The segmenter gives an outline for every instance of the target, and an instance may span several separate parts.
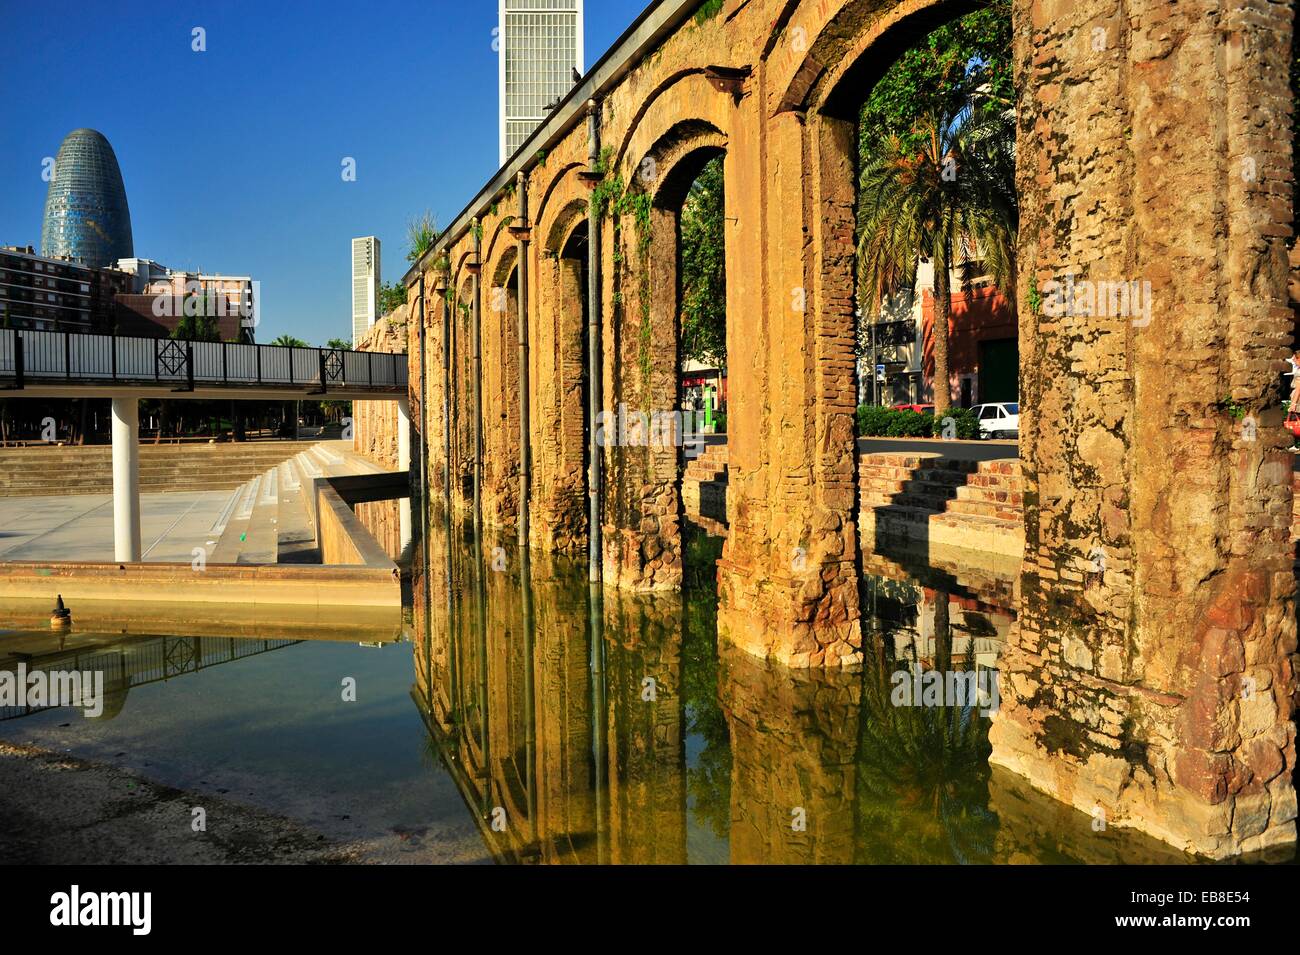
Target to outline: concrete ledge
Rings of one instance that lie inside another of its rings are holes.
[[[0,646],[6,652],[45,653],[48,640],[57,639],[64,648],[117,643],[125,636],[174,636],[266,640],[286,639],[331,642],[391,643],[400,639],[403,631],[402,608],[383,606],[310,606],[298,604],[269,605],[160,603],[135,600],[72,599],[63,594],[73,616],[72,630],[55,633],[48,628],[52,597],[5,599],[0,615],[0,625],[29,631],[0,637]]]
[[[14,562],[0,563],[0,604],[7,610],[13,601],[25,600],[40,601],[52,607],[56,595],[62,594],[65,602],[112,601],[121,615],[130,615],[132,608],[123,604],[137,603],[136,612],[147,614],[150,606],[185,604],[231,605],[254,610],[271,607],[401,607],[400,580],[395,565],[385,557],[386,566],[323,567],[308,565],[263,565],[207,564],[203,570],[195,570],[190,563],[160,563]]]
[[[348,500],[339,489],[340,482],[350,482],[344,489],[356,484],[365,492],[377,494],[382,492],[374,478],[389,478],[390,474],[344,478],[318,478],[314,480],[312,518],[314,523],[317,548],[323,564],[329,566],[341,565],[386,569],[397,575],[396,565],[366,528],[349,505],[357,500]],[[387,497],[363,497],[364,501],[391,499],[391,495]],[[409,482],[403,485],[403,496],[409,492]]]

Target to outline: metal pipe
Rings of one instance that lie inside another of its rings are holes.
[[[527,548],[529,539],[530,449],[530,386],[529,363],[528,292],[528,236],[529,216],[526,175],[521,171],[516,178],[519,203],[518,224],[520,228],[517,251],[517,289],[520,441],[519,454],[520,463],[518,517],[518,543],[522,551]]]
[[[421,510],[425,507],[427,500],[427,463],[426,432],[428,416],[425,405],[427,393],[425,315],[425,280],[423,270],[419,278],[419,292],[418,325],[420,364],[420,395],[418,403],[420,418],[420,426],[417,432],[418,438],[418,457],[420,476],[418,485],[421,501]],[[421,526],[427,526],[426,521]]]
[[[588,483],[589,503],[588,526],[589,548],[589,581],[595,583],[601,580],[602,449],[597,439],[599,415],[602,404],[601,289],[600,258],[601,236],[600,220],[597,215],[589,212],[588,259],[588,420],[589,442]],[[593,99],[588,105],[589,170],[598,169],[600,154],[600,116],[598,103]]]
[[[451,456],[452,452],[451,381],[451,331],[452,315],[450,305],[450,276],[448,275],[442,291],[443,351],[442,357],[444,377],[442,399],[442,418],[444,425],[444,465],[443,470],[445,503],[449,513],[451,504]]]
[[[476,269],[472,277],[472,364],[474,404],[473,488],[473,520],[476,536],[480,530],[481,509],[482,449],[482,373],[480,304],[481,292],[481,239],[480,222],[476,217],[472,224],[474,241],[473,246]]]

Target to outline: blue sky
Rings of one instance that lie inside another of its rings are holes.
[[[445,226],[497,169],[497,55],[492,48],[497,0],[356,0],[103,3],[28,3],[0,0],[0,86],[5,92],[0,121],[0,245],[37,245],[47,185],[41,176],[43,158],[54,156],[63,137],[74,128],[91,127],[107,135],[122,168],[131,211],[135,253],[176,268],[251,275],[262,282],[262,342],[288,332],[315,344],[350,333],[350,238],[373,233],[381,238],[384,280],[398,279],[406,270],[406,223],[427,208]],[[649,0],[587,0],[585,62],[589,68],[641,11]],[[207,52],[192,52],[192,28],[205,28]],[[357,181],[342,181],[342,158],[356,158]]]

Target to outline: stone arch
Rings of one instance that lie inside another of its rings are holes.
[[[900,55],[933,30],[980,7],[976,0],[907,0],[882,6],[862,0],[851,0],[825,13],[826,4],[794,3],[788,17],[774,28],[770,41],[772,64],[790,76],[775,104],[775,112],[812,110],[843,119],[857,118],[847,113],[865,97],[853,95],[852,90],[870,90]],[[826,18],[819,22],[815,19],[819,14]]]
[[[588,396],[587,391],[587,247],[576,248],[574,234],[587,232],[590,189],[577,177],[583,166],[572,164],[550,182],[538,219],[534,249],[536,266],[530,286],[532,331],[529,374],[534,385],[534,413],[530,425],[534,451],[532,477],[540,518],[530,524],[530,540],[549,550],[578,551],[586,547],[587,527]]]
[[[670,138],[673,129],[681,127],[710,128],[726,137],[734,122],[735,103],[731,96],[716,89],[708,80],[703,69],[676,72],[655,88],[638,109],[612,156],[610,168],[627,167],[628,183],[632,182],[643,159],[651,154],[656,147]],[[626,166],[630,161],[637,165]]]
[[[607,404],[617,418],[606,428],[605,465],[607,480],[604,566],[607,577],[630,589],[675,589],[681,585],[683,569],[681,477],[684,465],[680,385],[679,317],[680,291],[679,217],[688,190],[709,159],[726,154],[727,138],[721,127],[705,118],[671,119],[662,112],[675,104],[663,95],[642,117],[647,126],[630,134],[626,168],[635,169],[614,228],[615,257],[613,310],[605,369]],[[693,75],[675,87],[679,92],[689,89]],[[710,88],[711,102],[718,102],[718,93]]]
[[[470,250],[460,255],[448,287],[451,328],[449,332],[451,380],[448,405],[452,432],[450,472],[452,477],[452,506],[462,510],[470,508],[473,502],[474,446],[474,397],[472,343],[472,307],[475,278],[468,269]]]
[[[482,482],[482,516],[486,524],[499,527],[515,527],[518,518],[520,461],[518,328],[519,312],[517,273],[519,256],[517,243],[506,229],[514,217],[505,217],[495,228],[484,256],[480,292],[480,313],[483,438]]]

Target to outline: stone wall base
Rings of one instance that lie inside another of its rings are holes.
[[[1004,709],[995,717],[989,736],[994,749],[989,762],[1018,774],[1044,793],[1091,816],[1094,831],[1103,832],[1110,827],[1135,829],[1181,850],[1216,860],[1265,851],[1296,842],[1296,796],[1291,784],[1291,766],[1254,792],[1231,795],[1214,804],[1185,788],[1160,780],[1123,756],[1092,752],[1085,760],[1047,751],[1041,744],[1041,728],[1031,730]],[[1294,753],[1294,726],[1289,727],[1289,751]]]

